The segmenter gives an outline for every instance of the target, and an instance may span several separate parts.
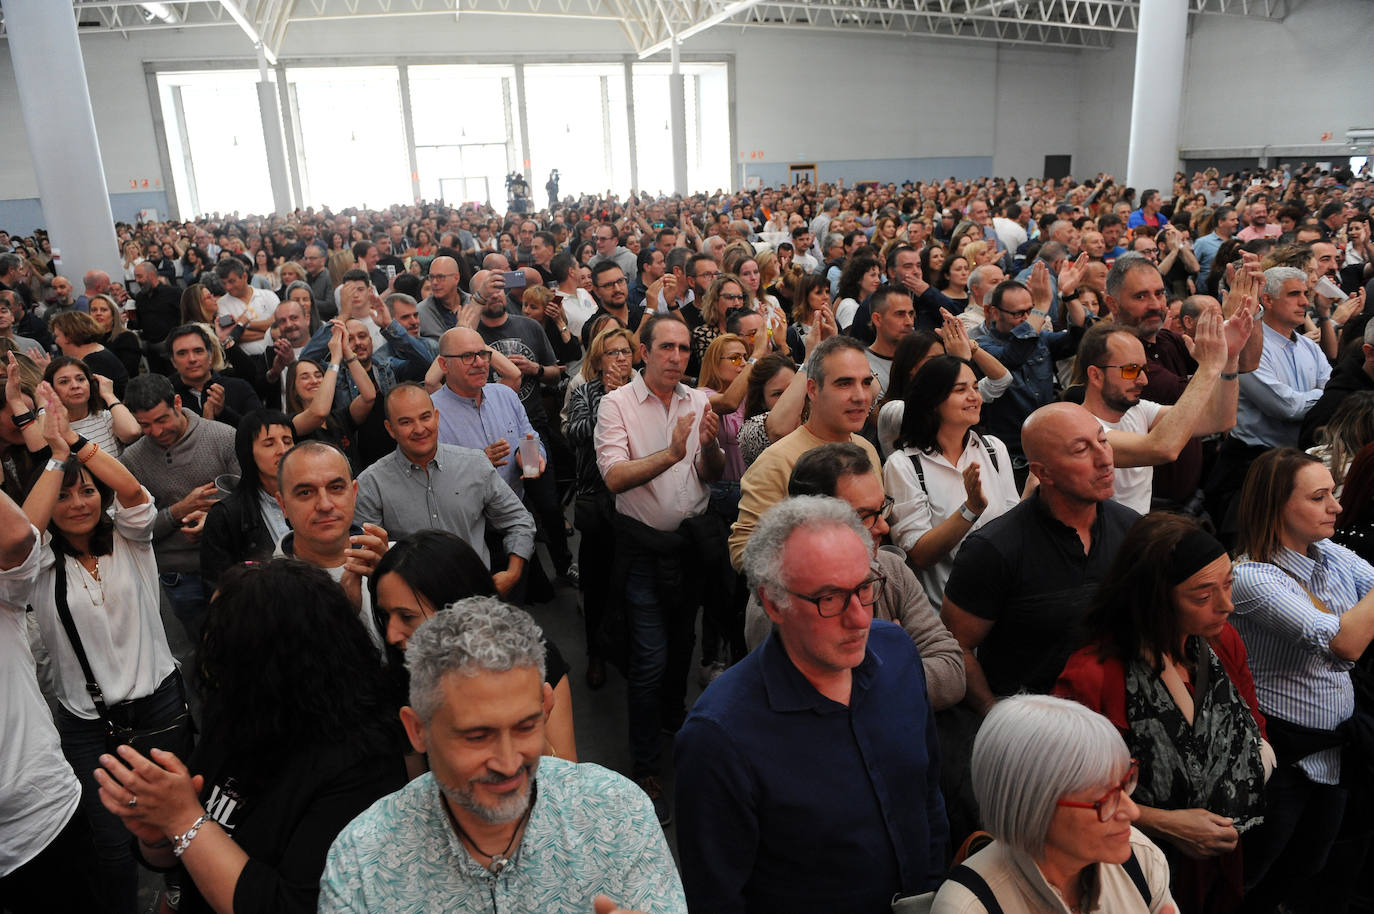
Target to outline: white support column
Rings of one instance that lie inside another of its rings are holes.
[[[4,11],[8,45],[44,217],[54,252],[61,251],[60,272],[72,278],[92,269],[105,270],[115,279],[123,274],[108,189],[105,178],[74,13],[71,4],[45,0],[7,0]]]
[[[688,192],[684,83],[680,68],[680,43],[675,37],[671,44],[671,61],[672,69],[669,82],[670,104],[670,128],[673,157],[674,192],[684,197]]]
[[[633,64],[629,58],[624,61],[624,78],[626,102],[627,128],[629,148],[629,169],[630,187],[634,192],[639,192],[638,159],[636,130]]]
[[[272,191],[274,212],[281,214],[289,212],[292,207],[281,115],[278,106],[277,88],[268,76],[267,61],[263,47],[259,43],[257,50],[260,80],[257,84],[257,89],[269,176]]]
[[[1141,0],[1137,35],[1134,82],[1126,183],[1139,191],[1156,187],[1166,198],[1170,193],[1179,163],[1178,142],[1187,35],[1188,0]]]

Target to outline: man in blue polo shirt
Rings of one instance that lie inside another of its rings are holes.
[[[676,741],[678,848],[690,911],[879,914],[890,910],[892,897],[930,890],[941,880],[948,829],[939,785],[937,740],[921,659],[912,641],[897,624],[873,620],[873,606],[882,592],[884,577],[871,563],[872,538],[848,503],[828,497],[804,496],[785,499],[764,514],[745,548],[744,567],[774,630],[760,647],[714,681],[694,706]]]

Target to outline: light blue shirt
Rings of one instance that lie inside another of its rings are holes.
[[[681,881],[648,797],[626,778],[597,765],[543,757],[537,773],[538,794],[524,833],[508,867],[495,876],[473,859],[450,824],[433,773],[427,773],[399,791],[376,802],[343,830],[330,849],[321,882],[318,914],[427,914],[432,911],[447,914],[589,914],[597,894],[606,894],[622,908],[664,914],[687,914]]]
[[[1201,280],[1205,280],[1210,272],[1212,263],[1223,241],[1224,240],[1214,232],[1198,238],[1193,244],[1193,251],[1199,263],[1199,269],[1196,275]]]
[[[1297,447],[1303,418],[1320,397],[1331,374],[1331,367],[1325,355],[1315,343],[1301,334],[1285,337],[1265,323],[1263,327],[1263,349],[1258,367],[1255,371],[1241,375],[1236,424],[1230,434],[1246,444],[1267,447]]]
[[[1245,561],[1243,556],[1235,568],[1233,624],[1244,640],[1261,712],[1288,722],[1323,730],[1333,729],[1354,712],[1354,693],[1349,671],[1354,664],[1331,653],[1329,644],[1340,629],[1340,618],[1374,587],[1374,568],[1353,552],[1326,539],[1314,544],[1315,559],[1280,546],[1271,563]],[[1340,778],[1340,748],[1319,751],[1299,762],[1299,766],[1316,783],[1337,784]],[[1325,605],[1326,612],[1313,601],[1313,595]]]
[[[431,396],[440,418],[439,442],[482,450],[503,437],[512,449],[504,465],[497,468],[502,480],[519,496],[523,496],[522,472],[515,458],[521,441],[529,433],[538,441],[541,456],[546,456],[545,447],[530,422],[517,393],[501,383],[488,383],[483,388],[481,401],[460,396],[445,385]]]

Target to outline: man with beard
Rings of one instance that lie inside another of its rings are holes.
[[[410,704],[400,712],[413,748],[428,755],[431,771],[377,803],[347,826],[331,846],[321,884],[319,912],[329,914],[423,910],[461,913],[516,909],[561,914],[609,914],[617,905],[662,914],[687,911],[682,886],[662,832],[647,797],[625,778],[599,766],[541,757],[545,744],[545,725],[554,702],[553,688],[544,683],[545,657],[541,631],[528,614],[488,596],[464,599],[421,625],[409,640]]]
[[[1116,469],[1113,499],[1144,515],[1151,509],[1153,466],[1171,462],[1192,438],[1229,430],[1235,423],[1238,386],[1237,358],[1228,355],[1219,309],[1205,311],[1199,316],[1194,354],[1199,366],[1175,405],[1162,405],[1142,397],[1148,379],[1145,351],[1136,331],[1109,323],[1099,324],[1086,333],[1079,349],[1080,364],[1085,366],[1086,385],[1084,405],[1100,422],[1112,447]],[[1250,314],[1242,311],[1236,318],[1248,327]],[[1219,383],[1223,384],[1219,395],[1213,396]]]
[[[1176,405],[1198,366],[1182,337],[1163,327],[1168,314],[1164,281],[1158,269],[1150,260],[1136,254],[1126,254],[1116,260],[1107,276],[1105,302],[1116,323],[1136,330],[1144,349],[1147,380],[1141,396],[1162,405]],[[1159,466],[1154,472],[1153,495],[1181,508],[1194,499],[1201,481],[1203,458],[1201,443],[1191,439],[1173,461]],[[1262,337],[1251,331],[1244,340],[1233,339],[1240,326],[1227,322],[1228,351],[1237,344],[1242,346],[1236,370],[1241,373],[1252,371],[1257,363]]]

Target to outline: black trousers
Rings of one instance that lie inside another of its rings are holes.
[[[79,808],[59,833],[36,857],[0,879],[0,910],[7,910],[13,914],[83,914],[107,910],[98,898],[97,879],[100,871],[88,821]]]
[[[1258,914],[1276,911],[1279,904],[1287,904],[1293,911],[1306,911],[1303,901],[1309,893],[1312,880],[1323,868],[1340,828],[1346,807],[1347,791],[1339,786],[1314,783],[1296,765],[1286,765],[1276,770],[1265,788],[1265,822],[1243,836],[1242,846],[1244,861],[1246,896],[1241,912]]]

